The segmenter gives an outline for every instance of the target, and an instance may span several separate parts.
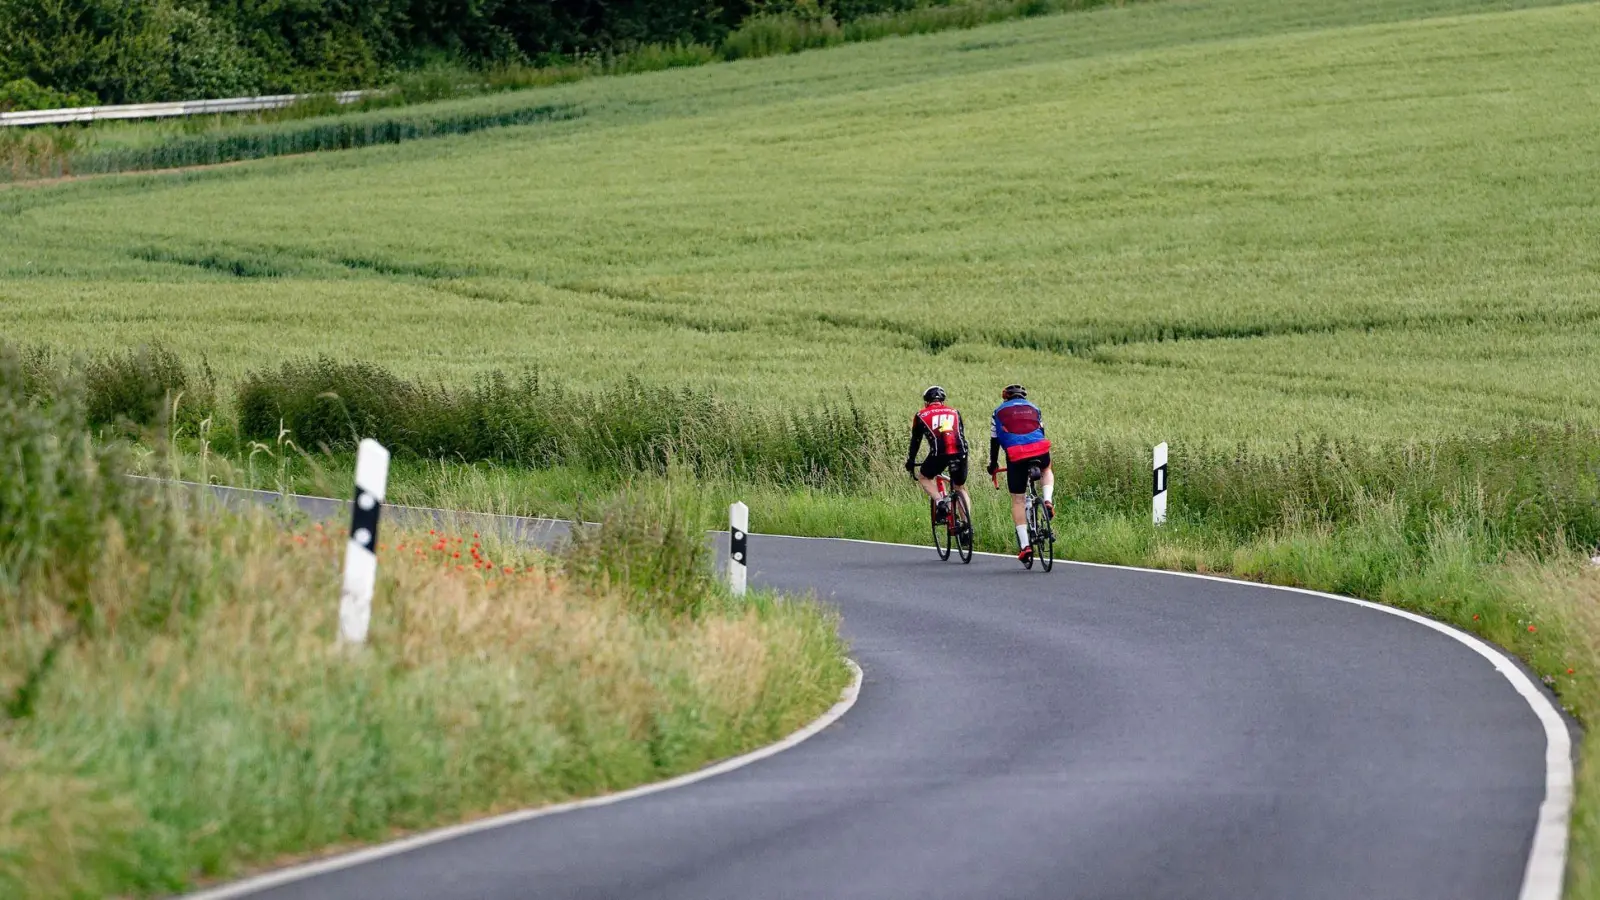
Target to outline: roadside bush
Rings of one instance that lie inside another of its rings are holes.
[[[205,604],[211,593],[205,561],[188,552],[187,532],[192,523],[168,492],[147,489],[123,478],[130,461],[121,446],[96,442],[89,432],[83,386],[74,373],[28,374],[22,355],[0,345],[0,511],[0,619],[17,631],[0,651],[0,711],[4,718],[25,719],[33,714],[41,689],[64,648],[115,627],[136,630],[185,619]],[[28,396],[44,376],[51,379],[47,401]],[[107,567],[126,567],[119,578],[106,580]]]
[[[758,14],[747,19],[723,41],[720,49],[724,58],[732,60],[763,57],[798,52],[802,50],[834,45],[844,41],[844,34],[832,16],[824,14],[814,18],[805,18],[792,14]]]
[[[602,592],[621,589],[637,610],[650,614],[695,617],[704,611],[709,600],[720,590],[720,582],[713,577],[711,554],[702,523],[669,493],[662,502],[647,502],[626,494],[603,505],[594,524],[575,528],[563,561],[569,577]]]
[[[127,488],[112,475],[122,470],[126,460],[115,447],[97,446],[89,439],[82,388],[59,373],[43,371],[12,347],[0,345],[0,518],[0,595],[9,601],[7,613],[26,616],[29,611],[13,604],[34,604],[30,587],[47,577],[59,583],[57,594],[73,617],[87,624],[84,592],[93,565],[100,556],[107,529],[120,522],[126,532],[136,521],[137,508]]]
[[[326,358],[298,363],[286,363],[276,372],[258,372],[247,375],[239,386],[236,399],[240,435],[247,439],[275,441],[281,428],[289,429],[298,443],[307,448],[351,449],[364,437],[373,437],[392,445],[404,445],[414,418],[427,415],[427,410],[417,408],[422,398],[412,386],[383,369],[361,363],[343,363]]]
[[[129,424],[148,428],[159,425],[191,431],[213,413],[216,403],[214,377],[205,363],[198,374],[192,374],[175,353],[161,345],[149,345],[121,354],[113,354],[90,360],[84,367],[87,422],[94,427]]]
[[[0,84],[0,112],[55,109],[94,105],[97,101],[92,93],[60,91],[40,86],[31,79],[24,77]]]

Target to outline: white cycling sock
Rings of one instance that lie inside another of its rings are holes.
[[[1019,549],[1028,547],[1030,544],[1027,525],[1017,525],[1016,528],[1019,544]]]
[[[1053,500],[1053,482],[1043,486],[1043,498],[1046,503],[1051,503]]]

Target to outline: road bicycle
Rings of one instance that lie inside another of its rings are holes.
[[[936,477],[936,484],[941,496],[948,501],[950,513],[942,524],[937,521],[937,502],[930,498],[930,518],[934,547],[941,560],[948,560],[953,548],[964,565],[971,562],[974,537],[970,510],[962,492],[948,490],[946,478],[941,475]]]
[[[1045,508],[1038,486],[1043,473],[1038,466],[1030,466],[1028,472],[1028,488],[1024,495],[1024,515],[1031,545],[1034,549],[1033,555],[1021,561],[1026,569],[1032,569],[1034,559],[1039,559],[1044,572],[1052,571],[1054,560],[1053,552],[1054,538],[1050,512]],[[1006,468],[999,468],[991,478],[995,486],[999,490],[998,474],[1006,472]]]

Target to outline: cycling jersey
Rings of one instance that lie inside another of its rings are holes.
[[[991,468],[995,465],[998,447],[1004,447],[1008,462],[1042,456],[1050,451],[1051,445],[1045,434],[1041,410],[1024,398],[1015,398],[1004,402],[993,411],[990,452]]]
[[[952,457],[965,455],[969,450],[961,417],[956,410],[942,403],[935,402],[927,405],[915,415],[912,425],[911,441],[907,458],[908,462],[914,461],[924,438],[929,444],[931,457]]]

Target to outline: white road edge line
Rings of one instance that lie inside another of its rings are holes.
[[[531,808],[425,832],[402,839],[304,864],[289,867],[183,896],[182,900],[226,900],[245,896],[288,883],[360,865],[469,835],[568,812],[614,804],[689,785],[750,765],[796,746],[838,721],[857,701],[864,676],[862,669],[855,661],[847,658],[846,663],[852,674],[852,680],[832,707],[803,728],[777,742],[758,749],[673,778],[618,792],[570,802]]]
[[[1449,625],[1412,612],[1362,599],[1302,588],[1276,585],[1206,574],[1060,559],[1056,562],[1076,566],[1138,572],[1211,581],[1274,591],[1284,591],[1352,604],[1403,618],[1440,632],[1469,647],[1492,664],[1529,705],[1543,727],[1547,741],[1545,757],[1545,795],[1540,808],[1518,900],[1561,900],[1574,792],[1574,771],[1571,735],[1560,711],[1517,664],[1497,649],[1474,636]],[[847,538],[821,538],[763,534],[768,537],[802,540],[826,540],[927,550],[927,546]],[[1014,555],[979,551],[975,554],[1014,561]]]

